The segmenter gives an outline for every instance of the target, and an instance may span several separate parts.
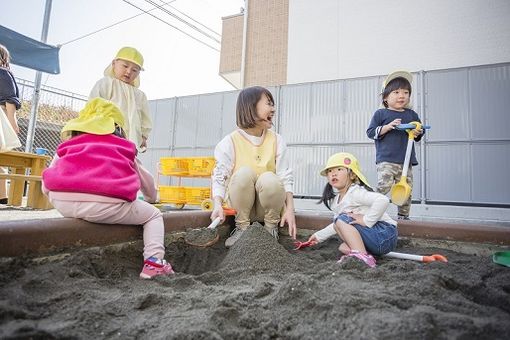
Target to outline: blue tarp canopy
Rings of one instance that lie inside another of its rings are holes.
[[[9,50],[11,57],[11,62],[17,65],[44,72],[54,74],[60,74],[59,59],[59,47],[46,44],[18,33],[0,25],[0,44],[4,45]]]

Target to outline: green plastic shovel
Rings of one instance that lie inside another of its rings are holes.
[[[493,261],[494,263],[509,267],[510,267],[510,251],[498,251],[493,254]]]

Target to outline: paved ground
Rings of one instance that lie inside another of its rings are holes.
[[[63,216],[54,209],[48,210],[36,210],[24,208],[16,208],[3,205],[0,205],[0,221],[22,220],[33,219],[52,218],[59,217]]]
[[[502,225],[510,227],[510,209],[496,208],[472,207],[437,205],[429,205],[413,204],[411,215],[412,219],[418,221],[426,221],[467,224]],[[43,211],[31,209],[24,207],[13,207],[0,204],[0,222],[5,221],[35,219],[54,218],[63,217],[55,209]],[[322,205],[317,205],[315,200],[307,200],[297,199],[295,202],[296,210],[304,212],[326,214],[332,214]],[[396,208],[390,204],[388,211],[391,216],[396,216]],[[200,208],[195,206],[186,206],[183,210],[195,210]],[[166,210],[176,210],[167,205]]]

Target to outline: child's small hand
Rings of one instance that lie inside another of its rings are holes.
[[[401,124],[401,119],[396,119],[391,122],[383,126],[379,134],[381,136],[386,134],[395,129],[396,127],[397,126]]]
[[[362,214],[354,213],[350,212],[352,213],[348,213],[348,216],[352,218],[353,220],[354,221],[350,222],[351,225],[356,224],[358,224],[362,226],[366,226],[366,225],[363,218],[365,216]]]
[[[421,129],[413,129],[412,132],[415,138],[420,136],[423,133],[423,129],[419,128]]]
[[[318,243],[319,243],[319,242],[316,236],[314,235],[315,234],[311,235],[307,241],[308,242],[312,245],[314,245]]]
[[[147,137],[143,136],[142,137],[142,142],[140,146],[140,149],[146,149],[147,147]]]
[[[399,125],[401,124],[401,119],[398,118],[394,120],[388,124],[387,124],[390,129],[394,129]]]

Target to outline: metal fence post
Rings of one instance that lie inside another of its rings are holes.
[[[37,71],[35,80],[33,100],[27,134],[27,138],[25,148],[25,152],[31,152],[33,144],[34,139],[37,116],[38,107],[40,94],[42,73],[41,71]],[[49,23],[52,4],[52,0],[46,0],[45,10],[44,17],[43,26],[41,36],[41,41],[46,43],[47,39]]]

